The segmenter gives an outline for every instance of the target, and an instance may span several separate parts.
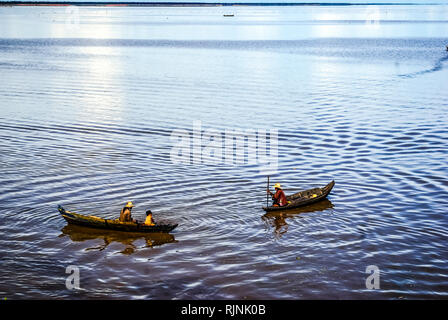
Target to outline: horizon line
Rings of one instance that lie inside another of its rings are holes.
[[[191,7],[208,6],[210,7],[215,6],[365,6],[369,5],[384,6],[392,5],[396,6],[415,5],[447,5],[443,3],[408,3],[386,2],[376,3],[368,2],[362,3],[342,2],[338,3],[326,2],[224,2],[178,1],[169,1],[165,2],[157,1],[119,1],[115,2],[111,1],[32,1],[0,1],[0,6],[106,6],[110,7],[116,6],[127,7],[152,7],[175,6],[187,6]]]

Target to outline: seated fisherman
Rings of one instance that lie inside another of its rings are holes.
[[[146,213],[147,216],[145,221],[144,224],[150,226],[154,226],[155,224],[155,222],[152,217],[152,213],[151,210],[147,210]]]
[[[123,208],[121,211],[119,221],[122,222],[135,222],[131,215],[131,211],[134,206],[132,202],[130,200]]]
[[[288,205],[288,201],[286,200],[286,196],[282,189],[280,184],[278,183],[277,182],[274,186],[274,187],[276,191],[274,195],[268,188],[267,193],[268,193],[272,196],[273,202],[273,206],[284,206]]]

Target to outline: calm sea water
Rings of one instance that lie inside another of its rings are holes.
[[[192,299],[299,299],[303,298],[370,299],[448,298],[448,165],[448,51],[448,24],[445,6],[359,6],[355,7],[115,8],[0,8],[0,213],[0,297],[11,299],[57,298]],[[265,214],[261,207],[266,202],[266,176],[254,165],[175,164],[170,160],[172,130],[184,129],[190,132],[198,119],[204,129],[278,130],[278,171],[270,181],[282,183],[287,193],[325,184],[334,179],[337,183],[327,201],[287,214]],[[141,219],[150,207],[158,220],[176,221],[180,226],[169,235],[140,236],[68,227],[57,211],[58,203],[73,211],[110,218],[117,217],[123,204],[131,199],[136,205],[134,216]],[[65,288],[66,266],[79,266],[81,291],[70,291]],[[365,283],[369,264],[380,268],[380,290],[367,290]]]

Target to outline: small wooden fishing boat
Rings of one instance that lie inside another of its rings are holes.
[[[171,231],[176,228],[179,224],[157,224],[153,226],[148,226],[141,223],[127,222],[120,222],[117,218],[116,220],[110,219],[105,219],[94,216],[88,216],[79,214],[65,210],[62,206],[58,206],[58,210],[64,219],[70,224],[78,225],[88,227],[111,230],[128,232],[149,233],[164,232],[166,233]]]
[[[334,180],[322,188],[315,188],[298,192],[285,197],[289,203],[288,205],[280,207],[276,206],[263,207],[263,210],[268,211],[266,212],[288,210],[293,209],[315,203],[322,200],[326,198],[331,191],[335,183]]]

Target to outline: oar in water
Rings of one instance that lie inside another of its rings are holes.
[[[269,194],[270,193],[266,192],[267,196],[267,202],[266,207],[270,206],[269,205]],[[267,175],[268,180],[267,178],[267,192],[269,189],[269,181],[270,177],[268,176]]]

